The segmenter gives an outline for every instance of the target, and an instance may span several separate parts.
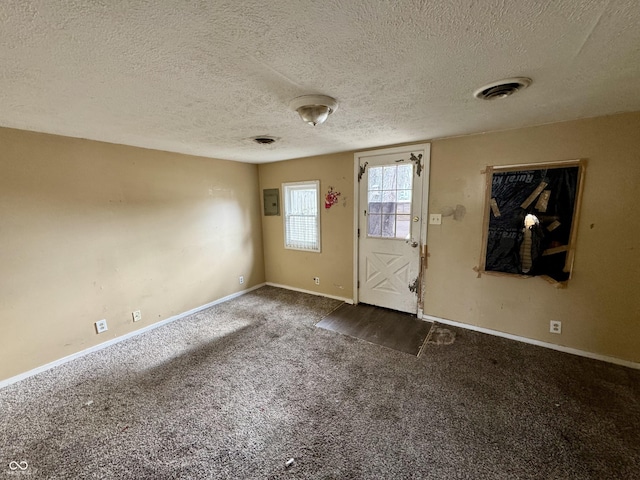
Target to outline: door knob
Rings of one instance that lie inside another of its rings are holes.
[[[419,221],[419,217],[418,216],[414,216],[413,218],[413,222],[417,222]]]

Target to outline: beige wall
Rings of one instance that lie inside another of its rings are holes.
[[[352,298],[353,233],[353,152],[349,152],[256,166],[0,128],[0,381],[12,376],[265,281],[344,298]],[[425,310],[426,314],[640,363],[640,254],[640,225],[635,219],[640,173],[640,112],[496,133],[432,141],[430,193],[430,212],[462,203],[468,212],[461,222],[445,216],[441,226],[430,226],[428,237],[430,256],[426,277]],[[573,278],[565,290],[557,290],[539,278],[519,279],[477,275],[473,270],[480,258],[485,166],[587,158],[588,162]],[[263,217],[260,199],[264,188],[280,188],[283,182],[320,179],[322,195],[332,186],[343,194],[338,205],[321,212],[322,254],[284,250],[282,217]],[[109,321],[109,332],[96,336],[93,323],[103,317]],[[563,335],[548,334],[550,319],[563,321]],[[131,311],[142,309],[143,322],[132,324]],[[238,275],[245,275],[245,287],[238,285]],[[321,277],[321,286],[314,286],[313,276]]]
[[[0,130],[0,381],[12,376],[263,282],[264,276],[257,166],[7,129]],[[93,323],[103,318],[108,320],[109,331],[97,336]],[[133,325],[131,311],[141,309],[143,320]],[[245,286],[239,286],[238,275],[245,275]]]
[[[279,188],[282,201],[282,183],[310,180],[320,180],[321,204],[321,253],[316,253],[284,249],[283,216],[271,216],[263,217],[263,229],[266,281],[290,287],[317,292],[327,295],[351,299],[353,295],[353,153],[331,155],[259,165],[260,189]],[[324,196],[331,186],[341,194],[339,203],[328,209],[324,209]],[[320,277],[320,286],[314,284],[313,277]]]
[[[430,189],[430,211],[436,213],[448,206],[464,205],[467,213],[461,222],[445,216],[441,226],[429,226],[428,243],[430,254],[426,275],[425,314],[640,363],[640,254],[640,224],[634,221],[640,181],[640,112],[495,133],[432,141]],[[481,172],[486,166],[563,160],[584,158],[588,161],[573,278],[566,289],[560,291],[539,278],[522,279],[487,276],[479,278],[473,268],[478,265],[481,247],[485,180]],[[260,166],[260,188],[277,188],[282,182],[321,179],[323,193],[332,184],[348,199],[346,206],[322,212],[323,251],[320,255],[283,249],[282,217],[262,217],[267,281],[348,298],[352,297],[353,152],[264,165]],[[548,333],[551,319],[562,321],[563,332],[560,336]],[[320,276],[323,281],[320,288],[314,288],[312,276]]]
[[[640,112],[489,134],[446,139],[432,142],[430,210],[437,213],[443,206],[464,204],[468,213],[461,222],[445,217],[441,226],[430,226],[428,240],[431,255],[426,278],[425,313],[444,318],[636,362],[640,362],[640,224],[635,220],[640,182]],[[484,176],[479,173],[486,166],[573,159],[588,159],[573,276],[565,290],[558,290],[538,278],[523,279],[478,275],[471,269],[479,263],[483,214]],[[562,321],[562,335],[548,333],[551,319]]]

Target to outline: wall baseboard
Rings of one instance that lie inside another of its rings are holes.
[[[0,389],[32,376],[38,374],[86,355],[100,350],[149,331],[206,309],[216,305],[236,298],[266,285],[264,282],[245,290],[229,295],[206,304],[168,318],[142,328],[72,354],[59,359],[10,378],[0,381]]]
[[[423,314],[422,318],[426,320],[487,334],[505,338],[554,350],[575,355],[606,362],[618,365],[640,370],[640,363],[635,362],[604,355],[594,353],[564,346],[536,340],[482,327]]]
[[[134,331],[51,362],[10,378],[0,381],[0,389],[68,362],[118,343],[214,306],[236,298],[266,285],[342,301],[352,305],[354,300],[274,283],[266,282],[254,286],[250,288],[227,296]],[[509,339],[567,353],[640,370],[640,363],[634,362],[581,350],[536,340],[482,327],[424,314],[421,314],[422,320],[430,321]]]
[[[352,304],[354,303],[353,299],[344,298],[344,297],[335,296],[318,292],[302,289],[285,285],[270,282],[266,282],[266,285],[293,291],[319,296],[325,297],[345,302],[345,303]]]

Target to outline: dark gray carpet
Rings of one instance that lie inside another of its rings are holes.
[[[362,304],[355,305],[343,304],[316,324],[317,327],[347,335],[402,352],[417,356],[421,349],[433,324],[419,319],[414,315],[390,310],[370,305]]]
[[[314,327],[315,323],[339,304],[333,300],[267,287],[0,390],[0,478],[27,478],[9,470],[10,462],[27,462],[29,478],[280,479],[640,479],[640,372],[473,332],[457,330],[453,345],[429,344],[419,358]],[[284,464],[291,458],[296,459],[288,469]]]

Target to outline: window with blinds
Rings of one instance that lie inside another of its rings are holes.
[[[310,181],[306,182],[283,183],[284,211],[284,234],[285,248],[292,249],[320,252],[319,181]]]

